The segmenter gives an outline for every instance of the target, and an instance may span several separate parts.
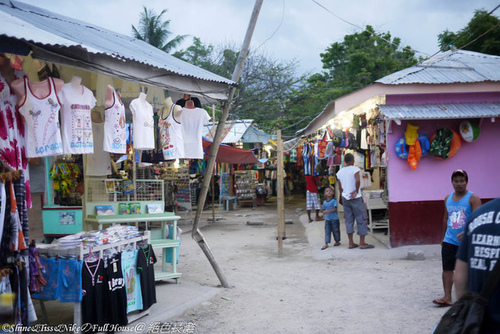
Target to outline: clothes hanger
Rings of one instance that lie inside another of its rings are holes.
[[[89,253],[87,257],[85,258],[85,262],[87,263],[91,262],[98,261],[95,265],[90,266],[86,265],[90,268],[97,266],[99,263],[100,258],[97,257],[92,251],[92,247],[89,248]]]

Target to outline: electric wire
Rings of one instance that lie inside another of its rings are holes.
[[[473,25],[472,26],[465,29],[452,41],[449,44],[449,46],[451,46],[461,37],[472,28],[474,27],[481,22],[486,18],[492,14],[494,12],[500,7],[500,4],[499,4],[492,10]],[[436,55],[442,51],[440,50],[439,50],[429,57],[430,58],[434,57]],[[418,63],[420,64],[424,61],[422,61]],[[471,43],[467,44],[468,45]],[[461,49],[464,47],[460,48]]]
[[[463,49],[469,45],[473,43],[490,32],[490,31],[494,29],[500,25],[500,22],[494,26],[489,29],[485,32],[473,40],[466,44],[460,48],[458,49]]]
[[[285,0],[282,0],[282,13],[281,20],[278,26],[270,36],[254,50],[250,53],[254,53],[265,44],[274,37],[274,36],[280,28],[283,22],[284,22],[285,10]]]
[[[368,31],[360,26],[346,20],[339,16],[317,1],[315,0],[310,0],[325,10],[329,13],[337,18],[342,21],[363,31],[363,32]],[[398,48],[399,49],[404,49],[402,45],[398,45],[389,40],[388,40],[379,34],[375,33],[374,35],[389,44]],[[411,48],[412,51],[428,56],[428,54],[424,52]]]

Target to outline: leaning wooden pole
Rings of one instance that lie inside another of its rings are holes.
[[[205,254],[217,275],[223,287],[230,287],[230,286],[221,268],[213,255],[211,250],[199,228],[199,221],[206,199],[215,164],[219,146],[222,140],[222,133],[230,108],[235,93],[236,87],[232,86],[229,90],[228,99],[223,107],[222,114],[219,121],[211,149],[208,162],[206,168],[206,174],[203,180],[200,193],[198,206],[193,224],[192,237],[198,244]],[[231,80],[238,83],[242,71],[244,63],[249,51],[249,47],[263,0],[256,0],[250,21],[238,60],[233,73]]]
[[[284,171],[283,162],[283,142],[281,136],[281,130],[277,130],[277,200],[278,222],[278,251],[281,256],[283,252],[283,240],[285,237],[285,228],[284,205],[284,180],[283,169]]]

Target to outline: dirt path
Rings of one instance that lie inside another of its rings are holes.
[[[276,236],[277,229],[275,203],[270,203],[256,209],[241,209],[224,214],[224,219],[205,227],[202,231],[229,281],[235,287],[227,289],[221,288],[218,296],[186,312],[183,316],[173,320],[193,321],[196,325],[196,333],[407,333],[429,333],[446,309],[434,307],[431,301],[442,294],[439,247],[435,245],[407,248],[388,249],[374,239],[367,237],[368,241],[376,246],[374,250],[347,249],[346,235],[342,230],[342,245],[322,251],[324,222],[307,223],[305,213],[297,214],[296,208],[303,206],[305,202],[299,198],[286,203],[286,219],[293,220],[293,224],[287,224],[283,255],[279,257]],[[183,279],[209,286],[218,286],[220,282],[200,248],[191,239],[189,234],[184,233],[179,264]],[[423,251],[426,257],[424,261],[411,261],[406,259],[409,248]],[[247,225],[247,222],[263,222],[263,225]]]

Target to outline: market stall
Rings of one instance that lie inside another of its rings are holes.
[[[156,275],[160,279],[181,277],[176,270],[179,242],[176,222],[180,217],[166,211],[164,180],[143,180],[137,177],[140,164],[154,164],[143,160],[142,154],[159,150],[163,161],[175,159],[202,160],[201,125],[210,118],[204,109],[192,105],[190,96],[179,114],[172,101],[184,95],[196,95],[203,101],[217,102],[227,99],[227,89],[233,82],[175,58],[141,41],[16,1],[0,1],[0,95],[1,100],[0,131],[0,155],[3,170],[22,170],[21,174],[0,183],[2,212],[11,211],[3,230],[0,268],[8,270],[22,301],[11,304],[11,312],[19,312],[21,305],[31,305],[30,294],[26,288],[26,265],[34,261],[35,249],[28,255],[29,223],[26,209],[32,207],[29,165],[37,166],[35,180],[44,193],[41,214],[35,216],[35,225],[41,225],[48,236],[72,235],[85,229],[95,228],[102,234],[106,225],[134,223],[151,231],[152,239],[147,256],[133,258],[132,262],[143,257],[152,270],[155,259],[153,248],[162,250],[162,273]],[[176,114],[185,124],[196,123],[195,132],[185,134],[190,141],[181,156],[172,157],[162,135],[167,134],[167,117]],[[20,318],[12,319],[12,323],[27,325],[37,317],[31,309]],[[90,259],[80,251],[77,266],[83,267]],[[155,272],[147,269],[147,280],[155,280]],[[54,276],[48,283],[58,287],[58,277]],[[112,256],[100,254],[98,258],[110,262]],[[99,320],[86,318],[83,314],[84,320],[101,324]],[[106,239],[103,243],[115,249],[111,241]],[[171,264],[171,271],[165,270],[167,262]],[[106,295],[103,290],[97,294],[100,298]],[[124,281],[123,277],[115,276],[116,280]],[[160,137],[161,147],[156,145]]]
[[[329,103],[325,108],[308,126],[296,134],[311,145],[322,144],[325,132],[332,131],[334,136],[326,140],[335,143],[337,130],[341,140],[357,143],[357,147],[352,149],[359,165],[372,176],[369,196],[365,188],[365,202],[370,210],[379,210],[375,207],[387,207],[389,244],[393,247],[407,245],[440,243],[442,235],[443,198],[451,192],[450,177],[452,171],[458,168],[467,170],[469,177],[468,188],[479,195],[484,202],[500,196],[498,180],[489,178],[497,162],[496,155],[489,150],[498,143],[498,124],[497,119],[500,115],[500,88],[498,78],[500,57],[461,50],[440,53],[420,64],[389,75],[364,88]],[[366,121],[369,136],[361,135],[355,124],[361,124],[361,129]],[[364,139],[369,149],[359,152]],[[380,166],[370,170],[373,161],[380,161]],[[305,169],[313,170],[318,163],[312,162]],[[378,130],[370,133],[369,126],[374,124]],[[375,197],[379,195],[381,189],[381,201]]]

